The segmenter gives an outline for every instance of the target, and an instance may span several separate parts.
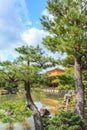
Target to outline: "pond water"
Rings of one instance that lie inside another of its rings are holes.
[[[62,92],[54,94],[55,93],[46,93],[41,91],[35,90],[36,91],[32,91],[32,97],[35,103],[39,110],[40,110],[41,107],[44,106],[49,109],[52,105],[53,108],[53,104],[55,106],[60,99],[60,102],[62,98],[63,100],[64,95],[64,91],[62,94]],[[13,95],[0,95],[0,104],[1,104],[5,101],[11,101],[22,100],[26,101],[24,94],[25,93],[18,93],[17,95],[11,94]],[[14,126],[14,130],[24,130],[21,124],[19,123],[15,123]],[[30,130],[35,130],[34,127],[33,119],[32,116],[28,119],[31,125],[32,126]],[[0,122],[0,130],[6,130],[7,123],[6,125],[6,123],[4,124]]]

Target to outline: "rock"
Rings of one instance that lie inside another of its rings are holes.
[[[10,93],[6,90],[0,90],[0,95],[5,95]]]
[[[5,110],[5,114],[9,116],[13,115],[13,111],[9,110]]]
[[[40,112],[41,117],[45,117],[50,115],[49,109],[48,111],[46,108],[42,108],[41,107]]]

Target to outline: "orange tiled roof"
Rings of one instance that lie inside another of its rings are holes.
[[[56,69],[51,70],[47,72],[49,76],[55,76],[60,75],[65,72],[64,71],[64,70],[56,68]]]

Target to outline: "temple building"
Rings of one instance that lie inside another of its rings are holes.
[[[60,75],[64,73],[64,70],[57,68],[54,69],[49,71],[47,71],[47,73],[49,77],[52,76],[56,76]]]
[[[62,69],[57,68],[53,69],[49,71],[47,71],[47,73],[51,80],[51,85],[48,87],[53,87],[54,88],[58,86],[59,84],[58,76],[64,73],[65,71]]]

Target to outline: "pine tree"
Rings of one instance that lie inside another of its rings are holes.
[[[17,47],[16,51],[21,54],[20,55],[18,58],[19,66],[19,79],[24,82],[24,85],[26,94],[27,106],[33,111],[33,115],[35,126],[35,130],[43,130],[43,126],[42,121],[40,114],[40,111],[39,113],[38,109],[34,103],[34,102],[31,96],[31,88],[36,87],[38,85],[39,88],[40,84],[44,84],[47,80],[49,78],[45,75],[47,74],[40,74],[40,72],[44,69],[48,67],[50,67],[54,65],[53,58],[45,56],[43,51],[42,50],[39,46],[34,47],[32,46],[23,46],[18,48]]]
[[[2,78],[13,83],[17,82],[15,83],[21,82],[24,86],[25,94],[27,102],[27,106],[33,113],[34,122],[35,126],[35,130],[43,130],[43,126],[41,117],[39,112],[38,109],[34,103],[34,102],[31,95],[31,88],[36,87],[40,87],[40,85],[46,85],[49,78],[46,73],[41,73],[42,70],[52,66],[54,65],[54,59],[50,57],[45,56],[43,51],[42,50],[39,46],[34,47],[32,46],[24,46],[14,49],[19,53],[19,57],[15,60],[12,62],[9,61],[3,62],[0,64],[1,66],[1,71],[0,71],[3,75],[3,77]]]
[[[45,46],[47,48],[53,52],[59,52],[66,53],[67,57],[67,64],[71,63],[70,62],[68,58],[68,57],[72,57],[72,61],[74,61],[74,67],[76,91],[76,101],[75,112],[79,114],[79,115],[83,117],[84,115],[84,86],[82,80],[82,71],[83,69],[87,69],[87,0],[55,0],[57,1],[52,0],[48,0],[47,3],[47,10],[49,11],[49,15],[51,15],[54,17],[50,18],[49,16],[45,16],[43,15],[41,19],[41,22],[44,29],[49,32],[49,35],[45,38],[43,39],[43,43]]]

